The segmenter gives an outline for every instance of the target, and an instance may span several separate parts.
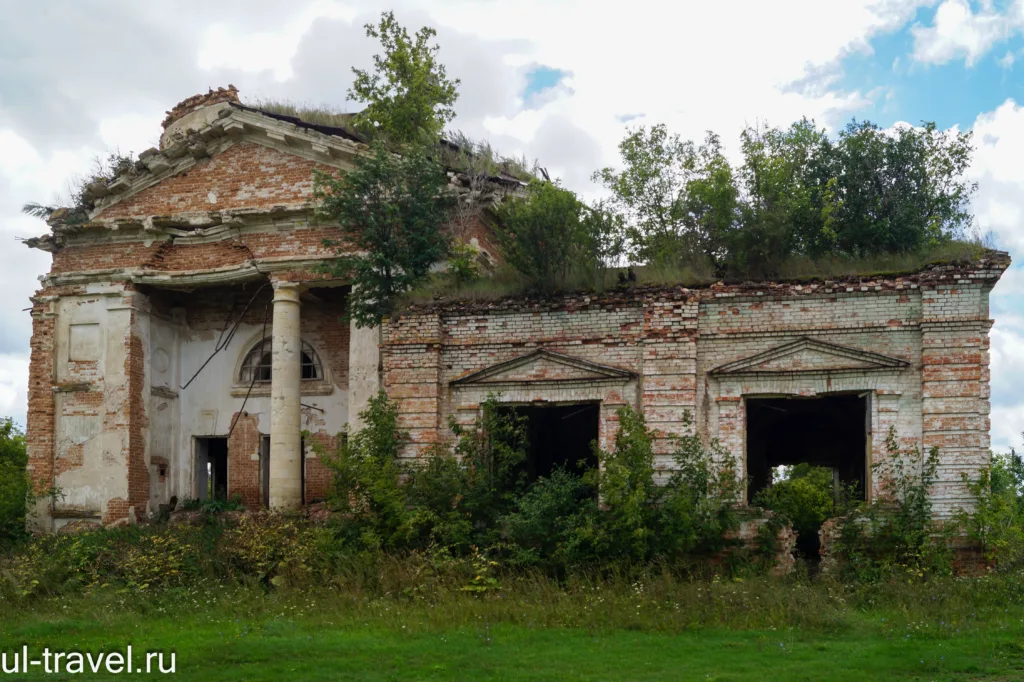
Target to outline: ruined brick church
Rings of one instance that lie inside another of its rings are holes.
[[[869,496],[877,491],[871,466],[884,452],[890,426],[902,444],[941,448],[941,481],[933,492],[940,514],[967,500],[960,473],[976,471],[989,459],[989,293],[1009,264],[1006,254],[989,250],[977,262],[933,265],[914,273],[805,282],[721,283],[697,288],[643,285],[604,292],[414,304],[378,329],[361,329],[343,320],[349,282],[331,280],[316,269],[336,253],[323,243],[338,230],[314,221],[312,170],[346,169],[365,147],[346,127],[319,125],[242,105],[231,87],[186,99],[168,114],[160,142],[120,176],[85,188],[93,208],[84,215],[59,210],[50,217],[50,233],[26,242],[52,254],[52,266],[33,299],[27,435],[31,474],[39,489],[59,489],[60,495],[40,501],[34,522],[44,531],[72,523],[118,524],[142,518],[170,500],[238,495],[246,506],[290,509],[323,498],[330,478],[314,444],[331,448],[345,426],[356,428],[367,399],[382,389],[397,403],[410,457],[449,435],[449,419],[470,424],[491,393],[526,416],[531,439],[530,468],[536,475],[589,452],[592,440],[608,448],[617,432],[617,408],[630,404],[660,433],[659,452],[668,452],[668,437],[691,428],[722,443],[740,462],[748,496],[770,482],[772,467],[807,462],[832,467],[837,481],[856,485]],[[486,229],[477,223],[472,241],[487,250]]]

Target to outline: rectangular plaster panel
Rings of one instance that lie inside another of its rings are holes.
[[[102,332],[98,323],[86,323],[69,325],[69,350],[68,357],[69,361],[97,361],[101,358],[102,338]]]

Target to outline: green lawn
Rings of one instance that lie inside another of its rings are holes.
[[[686,619],[659,617],[623,621],[621,613],[607,619],[622,623],[614,628],[603,626],[601,613],[574,626],[558,625],[560,615],[494,598],[488,600],[456,599],[439,605],[387,599],[363,600],[333,592],[318,596],[312,591],[290,598],[263,597],[244,592],[213,597],[196,593],[149,600],[129,595],[47,601],[34,608],[0,614],[0,649],[9,652],[26,644],[35,656],[45,647],[67,651],[123,650],[130,642],[139,661],[145,648],[176,652],[176,674],[161,677],[191,680],[574,680],[871,680],[1024,679],[1024,610],[1019,605],[968,615],[959,623],[923,622],[902,608],[841,611],[828,626],[742,629],[679,626]],[[38,671],[27,676],[0,674],[0,680],[120,679],[110,674],[48,675]]]

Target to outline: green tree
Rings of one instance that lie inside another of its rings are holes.
[[[621,249],[621,225],[616,217],[601,204],[589,208],[571,192],[552,182],[535,182],[529,186],[526,196],[512,198],[495,208],[497,241],[507,264],[526,277],[538,288],[550,290],[565,286],[573,275],[579,275],[593,283],[601,281],[604,267],[617,257]]]
[[[608,451],[596,449],[601,467],[589,473],[588,478],[596,479],[597,486],[605,511],[602,520],[605,552],[635,560],[642,561],[647,559],[656,536],[656,503],[659,492],[654,481],[654,451],[651,432],[647,428],[643,415],[628,407],[621,407],[617,413],[619,426],[612,449]]]
[[[328,242],[339,247],[339,255],[329,269],[336,276],[347,278],[354,286],[349,302],[349,313],[359,326],[376,326],[392,310],[397,298],[425,279],[431,267],[448,253],[449,237],[445,228],[456,198],[449,192],[446,172],[421,148],[409,148],[401,155],[396,155],[378,141],[367,153],[357,158],[354,170],[333,175],[315,171],[314,196],[318,203],[317,218],[339,224],[342,235],[340,242]]]
[[[758,276],[775,276],[779,266],[791,255],[819,255],[824,235],[823,195],[831,172],[831,144],[824,130],[817,129],[811,121],[804,119],[787,129],[749,127],[741,133],[741,149],[745,161],[739,172],[744,198],[738,212],[738,224],[731,240],[726,267],[729,271]]]
[[[379,25],[365,24],[366,35],[380,42],[384,54],[374,55],[374,70],[370,71],[354,68],[355,80],[348,93],[351,99],[366,103],[366,108],[356,116],[357,127],[372,137],[381,136],[394,146],[434,145],[445,127],[454,117],[454,104],[458,96],[459,79],[449,80],[445,67],[437,59],[438,45],[430,43],[437,31],[429,27],[421,28],[412,40],[405,28],[396,21],[393,12],[382,13]]]
[[[0,421],[0,546],[13,542],[24,537],[26,530],[26,513],[31,491],[29,479],[26,471],[27,461],[26,444],[24,434],[19,431],[9,417]]]
[[[972,540],[978,541],[986,551],[995,568],[1001,571],[1017,571],[1024,562],[1024,459],[1012,448],[1008,454],[992,454],[990,466],[982,470],[977,480],[970,480],[965,474],[961,474],[974,498],[970,511],[962,509],[958,512],[958,519]]]
[[[970,133],[948,133],[938,130],[934,123],[926,122],[920,128],[902,127],[888,132],[871,123],[852,121],[840,134],[833,150],[836,157],[830,211],[836,252],[855,256],[905,252],[963,237],[972,220],[968,207],[977,185],[964,179],[973,151]]]
[[[743,163],[734,169],[725,157],[719,137],[709,132],[701,146],[670,133],[663,124],[631,131],[620,144],[621,169],[604,168],[593,176],[611,192],[609,203],[625,222],[631,260],[641,264],[696,265],[709,262],[720,275],[743,277],[777,277],[786,261],[795,257],[868,257],[880,254],[917,252],[952,240],[965,238],[972,219],[967,209],[976,186],[964,179],[973,151],[970,134],[940,132],[933,123],[885,131],[870,123],[852,122],[834,138],[805,118],[784,129],[764,126],[748,127],[739,136]]]
[[[792,466],[787,477],[758,492],[753,503],[778,513],[792,524],[802,540],[815,538],[823,522],[836,514],[833,473],[830,468],[813,466],[806,464]],[[808,546],[816,546],[817,542],[810,542]]]
[[[602,183],[611,193],[610,205],[619,211],[623,218],[631,256],[635,262],[673,265],[698,259],[713,260],[720,256],[726,234],[732,229],[738,194],[732,170],[723,154],[718,136],[709,133],[700,147],[669,132],[665,125],[659,124],[650,128],[642,127],[630,133],[619,145],[623,170],[605,168],[594,174],[594,180]]]
[[[501,406],[496,396],[490,394],[480,407],[480,415],[475,424],[467,428],[451,420],[450,427],[457,439],[455,453],[466,468],[466,485],[463,504],[476,527],[482,529],[484,535],[491,534],[490,541],[495,540],[497,518],[512,511],[527,485],[527,478],[524,466],[529,448],[525,418],[518,415],[512,410]]]

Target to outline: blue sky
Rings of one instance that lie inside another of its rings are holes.
[[[155,4],[126,0],[49,0],[45,3],[12,3],[0,24],[0,244],[0,272],[4,273],[5,295],[0,301],[0,412],[24,422],[30,320],[25,310],[50,257],[24,248],[13,240],[41,233],[46,227],[18,211],[26,201],[47,201],[66,192],[68,178],[89,169],[93,157],[115,148],[138,153],[155,143],[165,111],[185,97],[232,82],[245,98],[271,98],[357,109],[345,96],[352,79],[350,66],[368,68],[376,48],[361,27],[389,8],[411,30],[426,24],[437,29],[442,61],[462,83],[453,127],[489,141],[502,153],[535,159],[571,188],[590,198],[600,193],[590,180],[593,170],[617,163],[617,145],[629,127],[662,123],[687,138],[700,139],[708,128],[718,133],[733,156],[742,127],[759,121],[782,126],[807,115],[834,131],[854,117],[887,126],[931,120],[941,127],[975,131],[977,149],[970,173],[979,186],[973,205],[978,227],[1021,263],[1024,257],[1024,0],[773,0],[686,1],[634,0],[626,5],[590,0],[520,0],[513,6],[494,0],[351,0],[169,0]],[[992,295],[992,437],[997,450],[1021,444],[1024,412],[1024,278],[1015,264]]]
[[[877,100],[856,113],[858,118],[866,118],[886,128],[899,120],[917,124],[923,120],[934,121],[941,129],[957,126],[961,129],[969,128],[979,113],[992,110],[1009,98],[1024,102],[1024,80],[1021,76],[1024,59],[1017,63],[1024,45],[1024,40],[1017,38],[1008,41],[979,58],[976,64],[968,65],[964,59],[951,60],[945,63],[927,63],[913,58],[915,39],[909,23],[900,30],[878,36],[870,42],[872,52],[852,54],[839,62],[842,74],[836,85],[845,89],[867,91],[880,88]],[[922,8],[916,14],[918,19],[927,21],[929,10]]]

